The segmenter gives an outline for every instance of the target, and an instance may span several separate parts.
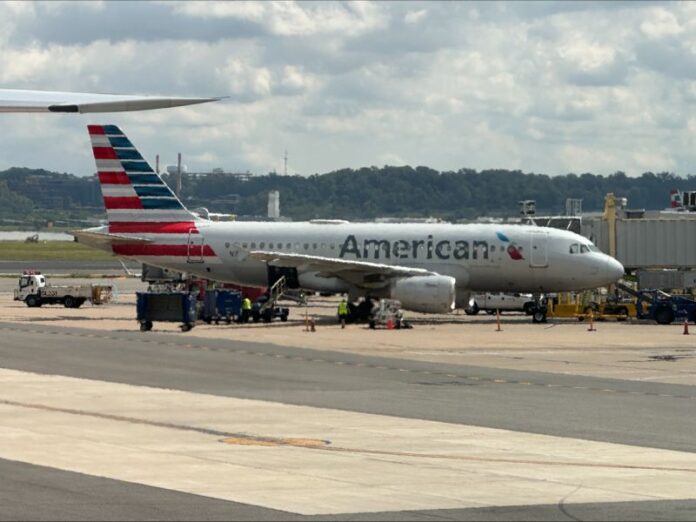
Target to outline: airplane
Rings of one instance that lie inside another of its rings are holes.
[[[84,93],[28,90],[0,89],[0,112],[42,112],[65,113],[93,113],[134,111],[176,107],[222,100],[222,97],[204,98],[170,97],[131,95]]]
[[[467,307],[471,292],[488,291],[542,293],[590,289],[614,283],[624,274],[624,268],[617,260],[603,253],[587,239],[570,231],[526,225],[502,224],[392,224],[352,223],[341,220],[314,220],[306,222],[211,222],[189,211],[140,154],[123,132],[116,125],[89,125],[88,129],[107,215],[108,225],[72,232],[79,242],[151,265],[192,274],[201,278],[249,286],[268,287],[283,275],[289,287],[320,292],[347,293],[351,302],[360,298],[390,298],[400,301],[404,309],[428,313],[450,313],[457,307]]]

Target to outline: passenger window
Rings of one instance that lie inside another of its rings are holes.
[[[334,250],[335,249],[335,245],[336,244],[332,243],[329,245],[331,250]]]
[[[242,246],[245,250],[248,246],[248,243],[244,242],[246,243],[242,243]]]
[[[229,248],[230,247],[230,243],[228,242],[226,242],[225,245],[226,248]]]
[[[313,243],[313,250],[317,250],[317,243]]]
[[[588,246],[584,245],[581,245],[581,253],[588,253],[589,251],[589,250]]]
[[[308,250],[309,249],[309,245],[310,244],[306,243],[303,245],[305,250]]]
[[[290,250],[292,249],[292,243],[287,243],[286,246],[287,249]]]
[[[251,247],[252,249],[256,248],[256,243],[254,242],[251,243]]]
[[[571,244],[570,247],[570,254],[577,254],[579,245],[577,244]]]
[[[261,242],[259,245],[259,248],[263,249],[265,246],[265,242]]]

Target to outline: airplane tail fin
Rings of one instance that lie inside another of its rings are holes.
[[[186,233],[200,218],[186,209],[174,193],[141,155],[120,129],[114,125],[89,125],[88,129],[107,215],[110,233],[135,233],[162,232],[164,228],[170,233]]]

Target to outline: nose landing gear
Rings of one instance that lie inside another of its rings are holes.
[[[532,310],[532,320],[534,324],[541,323],[547,323],[547,300],[546,296],[538,295],[534,295],[534,304]]]

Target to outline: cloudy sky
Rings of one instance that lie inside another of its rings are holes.
[[[164,164],[173,163],[179,150],[190,169],[222,168],[263,173],[283,170],[283,150],[289,150],[289,172],[307,175],[348,167],[395,165],[425,165],[441,170],[506,168],[554,174],[590,172],[608,174],[621,169],[630,175],[667,170],[681,174],[696,173],[696,3],[556,3],[380,2],[376,3],[266,2],[202,3],[55,2],[51,3],[0,3],[0,87],[13,88],[191,96],[229,95],[225,102],[170,110],[99,115],[0,114],[0,168],[15,166],[41,167],[84,175],[94,171],[84,124],[113,123],[120,125],[149,159],[159,152]]]

